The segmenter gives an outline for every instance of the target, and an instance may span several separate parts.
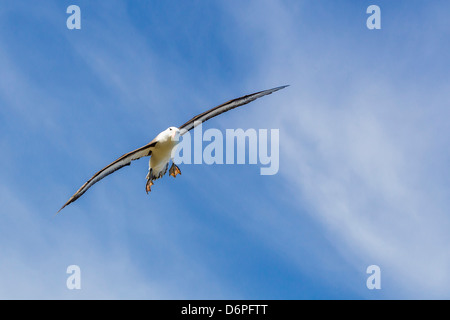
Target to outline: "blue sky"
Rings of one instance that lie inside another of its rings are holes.
[[[449,211],[449,127],[450,79],[448,73],[449,3],[443,1],[252,1],[1,1],[0,8],[0,204],[0,298],[89,299],[361,299],[450,298]],[[280,172],[273,176],[261,176],[256,165],[181,165],[182,176],[158,180],[149,196],[144,191],[148,162],[142,159],[104,179],[54,218],[55,212],[91,175],[124,153],[144,145],[169,126],[178,126],[195,115],[232,98],[288,83],[291,87],[207,122],[205,128],[280,129]],[[373,3],[381,6],[381,30],[366,29],[366,8]],[[81,30],[66,29],[66,8],[73,3],[81,7]],[[366,267],[375,264],[381,268],[381,290],[366,289]],[[73,264],[80,265],[82,290],[68,290],[66,268]]]

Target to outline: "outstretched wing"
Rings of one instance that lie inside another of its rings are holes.
[[[149,156],[152,154],[153,149],[157,143],[156,141],[153,141],[148,144],[140,148],[126,154],[122,156],[98,172],[83,185],[64,205],[58,212],[58,213],[64,208],[68,205],[75,201],[79,198],[93,185],[100,180],[123,167],[131,164],[131,161],[136,160],[142,157]]]
[[[238,107],[249,103],[261,97],[272,93],[287,87],[289,86],[287,85],[266,90],[247,95],[239,98],[234,99],[222,104],[207,111],[194,117],[190,120],[178,128],[181,130],[180,134],[182,135],[196,126],[212,118],[225,112]]]

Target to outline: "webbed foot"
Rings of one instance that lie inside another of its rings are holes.
[[[151,192],[151,187],[154,183],[153,184],[153,180],[149,180],[151,179],[147,180],[146,187],[146,193],[149,194],[147,193]]]
[[[169,170],[169,174],[175,178],[179,173],[181,176],[181,171],[177,165],[173,163],[172,164],[172,165],[170,169]]]

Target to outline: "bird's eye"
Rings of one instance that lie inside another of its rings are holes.
[[[170,129],[171,132],[172,130],[172,128],[168,128]]]

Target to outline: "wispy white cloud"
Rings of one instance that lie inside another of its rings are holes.
[[[448,294],[449,279],[446,271],[450,263],[450,257],[445,248],[450,239],[447,232],[450,221],[445,213],[449,209],[448,180],[437,177],[436,171],[448,176],[448,152],[441,153],[448,143],[448,129],[439,119],[448,113],[445,103],[449,99],[448,90],[449,79],[445,77],[437,88],[415,78],[401,79],[401,83],[397,82],[404,72],[388,56],[378,61],[386,72],[382,73],[359,67],[370,61],[353,50],[354,41],[343,35],[336,38],[324,31],[316,33],[314,42],[304,37],[311,22],[307,19],[299,22],[299,16],[306,16],[300,5],[267,2],[247,3],[247,8],[237,11],[229,9],[235,16],[235,22],[247,32],[243,37],[252,39],[256,47],[268,44],[258,58],[261,68],[257,77],[248,77],[251,82],[272,82],[276,80],[292,84],[289,91],[277,97],[277,115],[273,120],[282,129],[281,154],[282,162],[281,173],[298,206],[306,209],[297,213],[302,216],[307,212],[322,225],[336,249],[358,270],[364,271],[365,266],[379,263],[386,276],[387,288],[382,292],[391,297],[439,297]],[[304,238],[286,224],[278,229],[289,230],[297,241]],[[294,251],[288,251],[292,259],[302,265],[301,257]],[[409,60],[422,59],[411,51]],[[263,16],[276,21],[268,24]],[[385,39],[393,44],[400,40]],[[440,49],[427,47],[429,52]],[[292,241],[279,247],[292,245]],[[408,37],[403,45],[408,46]],[[434,162],[438,167],[429,167]]]
[[[58,31],[62,44],[72,55],[67,59],[85,71],[75,94],[69,90],[52,94],[22,66],[13,49],[4,46],[0,50],[0,65],[4,76],[0,80],[0,100],[5,101],[8,118],[14,115],[14,141],[3,135],[0,144],[9,153],[0,159],[2,167],[0,242],[2,261],[0,265],[0,296],[4,298],[240,298],[253,291],[236,280],[236,273],[242,272],[239,259],[248,259],[230,254],[242,246],[257,242],[262,253],[294,268],[324,286],[341,287],[366,297],[365,268],[370,264],[380,264],[383,274],[383,294],[393,297],[429,297],[447,295],[449,256],[445,249],[448,239],[448,135],[448,79],[444,75],[437,87],[432,80],[416,83],[408,72],[409,64],[392,62],[390,46],[379,56],[369,54],[360,43],[362,35],[336,34],[330,25],[318,26],[306,10],[306,3],[258,1],[235,4],[228,1],[222,3],[228,28],[220,34],[237,74],[224,89],[224,81],[206,71],[209,83],[198,89],[200,76],[170,63],[149,45],[145,32],[136,27],[120,1],[96,11],[96,19],[85,19],[80,34]],[[139,161],[97,185],[62,217],[50,218],[64,200],[90,172],[128,151],[131,143],[147,142],[162,126],[175,125],[216,102],[221,103],[238,87],[242,94],[290,83],[289,88],[258,102],[258,112],[236,111],[216,120],[218,126],[280,128],[280,174],[262,179],[257,168],[190,166],[185,168],[189,173],[180,178],[160,181],[150,197],[141,197],[147,161]],[[65,268],[70,264],[79,264],[83,270],[81,292],[67,291]],[[21,152],[15,145],[34,135],[45,138],[42,144],[29,143],[29,147],[35,154]],[[51,25],[61,24],[54,6],[41,11]],[[254,276],[259,285],[267,280],[254,269],[243,276]],[[438,42],[429,40],[425,54],[435,53]],[[47,165],[48,158],[38,152],[39,147],[59,160]],[[30,171],[24,156],[34,156],[35,166]],[[406,37],[402,52],[411,51],[411,41]],[[379,69],[373,71],[371,58],[378,59]],[[360,283],[347,273],[349,269],[356,273]],[[412,52],[405,61],[413,61],[417,58]],[[36,99],[45,107],[34,109]],[[80,103],[92,103],[89,109]]]
[[[50,24],[54,24],[57,36],[62,38],[61,47],[71,46],[72,61],[91,71],[98,79],[98,88],[108,88],[110,96],[101,91],[90,90],[80,78],[73,78],[74,85],[63,89],[64,94],[47,90],[45,83],[39,82],[23,65],[11,47],[3,47],[0,52],[2,71],[0,93],[10,125],[7,135],[2,135],[0,141],[8,155],[2,158],[0,201],[2,205],[1,216],[0,250],[3,256],[0,266],[0,297],[7,298],[68,298],[154,298],[165,299],[238,297],[239,293],[230,287],[193,256],[188,253],[196,250],[185,246],[186,231],[201,232],[198,226],[182,219],[170,223],[157,217],[170,210],[174,213],[180,211],[169,195],[161,196],[161,204],[168,203],[167,207],[161,206],[147,198],[137,207],[131,194],[144,192],[141,185],[123,188],[123,183],[116,184],[115,196],[125,199],[120,208],[110,202],[114,193],[105,186],[93,190],[97,197],[86,197],[86,205],[68,215],[51,217],[72,190],[55,176],[74,184],[90,173],[80,169],[84,162],[87,167],[102,166],[130,148],[130,136],[141,136],[133,143],[147,143],[171,117],[169,113],[159,112],[171,102],[184,97],[172,94],[175,89],[170,87],[165,90],[165,83],[158,77],[164,70],[159,69],[140,31],[134,28],[125,11],[107,6],[97,14],[100,21],[92,24],[90,32],[70,35],[55,26],[60,19],[55,7],[37,7],[38,12],[45,11]],[[67,276],[66,269],[69,264],[79,264],[82,274],[82,290],[70,291],[65,287]],[[145,169],[139,176],[133,169],[127,172],[139,181],[145,177],[146,163],[142,161],[134,165]],[[88,116],[92,112],[100,115],[91,118],[103,120],[104,130],[98,130],[98,124],[92,124]],[[115,141],[119,146],[109,153],[108,146]],[[32,17],[33,6],[21,8]],[[118,181],[125,177],[119,173],[110,182]],[[61,149],[68,155],[58,164],[55,159],[63,158]],[[107,145],[101,134],[107,131]],[[138,208],[143,215],[132,216]],[[92,103],[88,108],[79,102]],[[41,49],[40,43],[29,43]],[[94,207],[103,209],[93,214]],[[177,88],[181,95],[185,89]],[[86,94],[82,100],[76,98]]]
[[[1,216],[0,249],[2,253],[2,262],[0,266],[0,297],[7,299],[15,298],[24,299],[174,299],[201,298],[223,298],[230,295],[231,290],[200,263],[183,250],[184,239],[176,234],[175,230],[187,232],[197,227],[186,222],[169,223],[157,215],[167,209],[152,204],[150,215],[129,217],[131,213],[126,209],[133,208],[132,197],[120,207],[108,205],[110,192],[106,195],[97,193],[102,210],[89,219],[87,211],[74,210],[73,216],[57,216],[53,218],[22,199],[23,195],[18,196],[2,185],[0,189],[0,200],[3,205]],[[66,286],[66,268],[73,263],[81,267],[81,290],[68,290]],[[138,248],[129,247],[138,240],[141,242]],[[121,194],[131,195],[135,190],[128,192],[122,190]],[[176,208],[172,208],[174,213],[179,212]]]

